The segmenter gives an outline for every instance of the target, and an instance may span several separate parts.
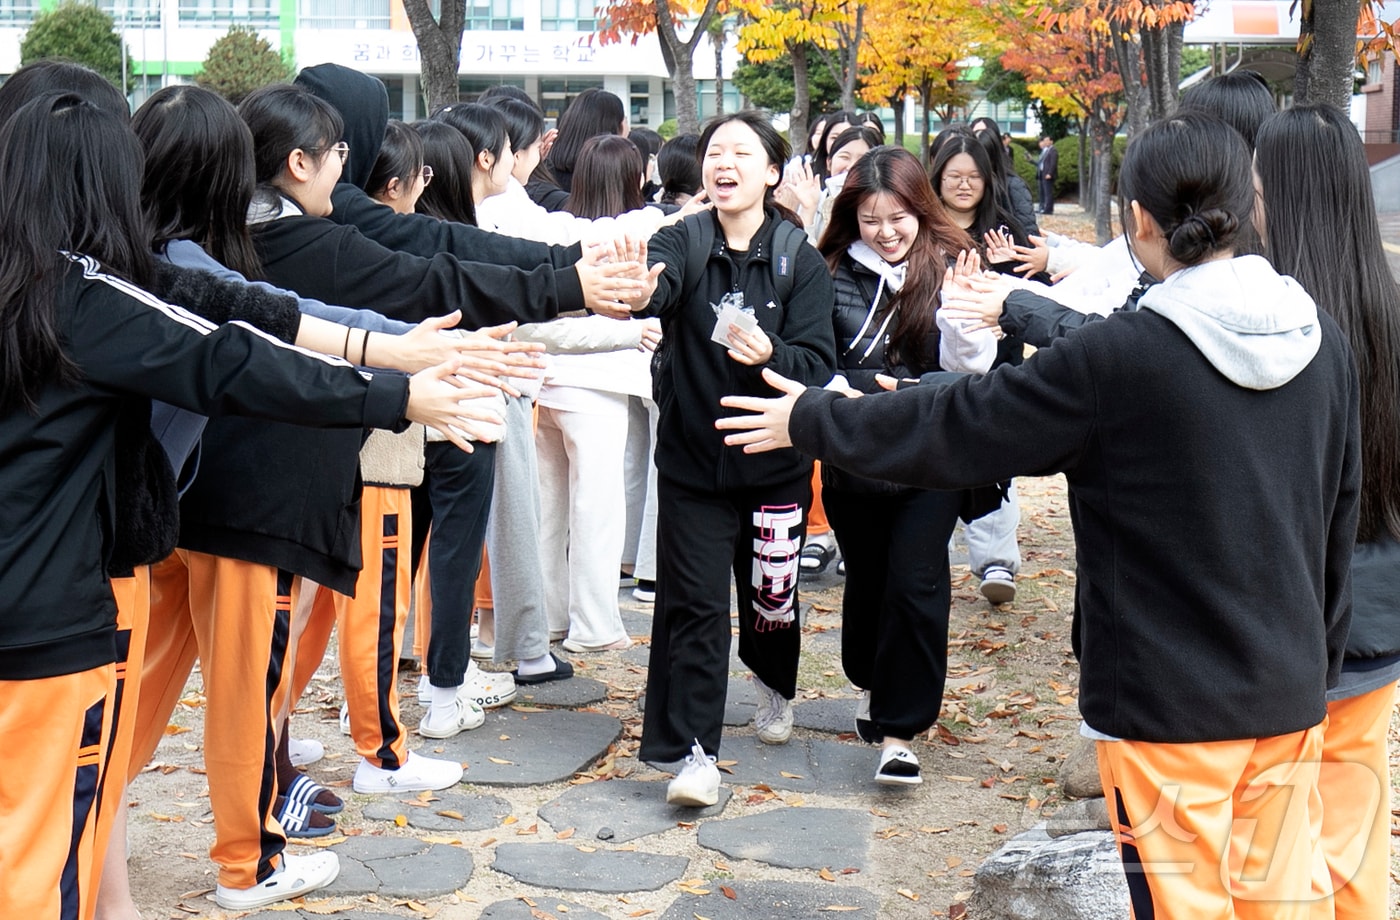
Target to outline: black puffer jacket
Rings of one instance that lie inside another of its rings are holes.
[[[938,370],[939,333],[933,324],[917,356],[902,355],[900,363],[890,363],[886,353],[890,334],[898,318],[890,317],[891,300],[876,273],[844,254],[834,274],[835,297],[833,319],[837,351],[837,367],[855,389],[870,393],[882,391],[875,379],[878,373],[898,378],[917,377],[927,372]]]

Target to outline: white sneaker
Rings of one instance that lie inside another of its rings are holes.
[[[499,708],[508,704],[516,698],[517,690],[513,675],[509,672],[488,672],[483,670],[474,662],[470,662],[464,675],[461,693],[465,694],[479,707],[483,709]]]
[[[291,855],[283,852],[281,866],[268,879],[249,888],[239,889],[217,885],[214,899],[220,908],[233,911],[246,911],[301,896],[328,886],[337,878],[340,868],[338,857],[334,852],[323,851],[307,855]]]
[[[479,639],[473,639],[471,645],[470,658],[480,661],[492,661],[494,658],[494,645],[482,643]]]
[[[991,603],[997,605],[1014,601],[1016,594],[1015,576],[1007,569],[1002,567],[990,567],[983,573],[980,590],[983,596]]]
[[[790,738],[794,720],[792,703],[776,691],[770,688],[755,676],[753,682],[757,690],[758,704],[754,719],[758,739],[763,743],[776,745],[786,743]]]
[[[421,736],[436,739],[452,738],[463,731],[477,728],[484,724],[485,716],[481,707],[466,695],[467,686],[459,687],[450,710],[444,715],[435,716],[435,709],[431,706],[420,722],[418,731]]]
[[[707,807],[717,803],[721,779],[716,763],[717,758],[706,754],[697,739],[693,745],[682,769],[667,786],[667,803],[691,807]]]
[[[464,774],[460,764],[454,761],[427,757],[409,752],[403,764],[395,771],[372,765],[369,761],[362,759],[356,769],[352,787],[356,793],[367,794],[444,790],[459,784]]]
[[[324,746],[318,741],[311,739],[288,738],[288,755],[293,766],[300,767],[316,763],[324,757]]]
[[[348,736],[352,735],[350,716],[348,707],[348,703],[343,703],[339,715],[339,727],[342,734]]]
[[[420,676],[417,689],[417,699],[420,704],[426,706],[430,705],[432,700],[432,689],[429,676],[425,674]]]

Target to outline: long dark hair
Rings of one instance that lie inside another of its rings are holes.
[[[448,124],[462,133],[469,142],[475,154],[489,152],[494,160],[499,160],[503,153],[508,139],[507,126],[503,115],[493,106],[476,103],[456,103],[439,108],[433,115],[433,119]]]
[[[703,183],[699,157],[699,134],[678,134],[664,144],[658,155],[657,166],[662,186],[661,203],[675,204],[679,195],[692,197],[701,190]]]
[[[1254,200],[1249,151],[1241,135],[1221,120],[1204,112],[1187,110],[1149,126],[1129,146],[1119,172],[1119,197],[1124,204],[1135,200],[1157,222],[1167,240],[1172,258],[1184,266],[1197,265],[1214,254],[1233,249],[1251,220]],[[1131,211],[1123,207],[1125,227],[1131,239]]]
[[[1357,538],[1363,543],[1387,534],[1400,540],[1400,292],[1386,259],[1372,196],[1370,172],[1358,132],[1340,111],[1325,105],[1305,105],[1282,111],[1263,123],[1256,138],[1255,165],[1263,190],[1265,254],[1280,273],[1294,277],[1338,324],[1351,345],[1359,372],[1362,427],[1362,487]]]
[[[790,149],[788,143],[772,125],[765,115],[755,109],[746,109],[718,116],[712,119],[703,127],[698,144],[698,155],[702,160],[715,132],[725,124],[738,121],[749,127],[757,136],[770,164],[781,170],[789,157]],[[776,184],[766,187],[764,198],[765,207],[775,209],[785,219],[800,227],[802,223],[797,215],[774,199]]]
[[[386,193],[391,180],[397,179],[406,191],[424,164],[423,146],[419,135],[407,125],[397,120],[390,120],[387,125],[384,139],[366,183],[366,190],[371,197],[377,198]]]
[[[571,101],[558,122],[558,135],[546,160],[549,167],[555,174],[562,172],[571,173],[585,142],[597,134],[621,134],[626,115],[622,101],[618,96],[597,88],[590,88],[581,93]]]
[[[828,161],[827,146],[832,135],[837,134],[854,124],[855,118],[855,112],[851,110],[838,110],[826,116],[816,150],[812,151],[812,160],[811,167],[814,174],[824,180],[828,175]]]
[[[254,143],[256,181],[261,186],[270,186],[285,172],[289,155],[298,149],[310,152],[322,153],[343,138],[344,124],[339,113],[333,106],[300,85],[292,84],[273,84],[254,91],[239,104],[237,110],[251,131]]]
[[[852,243],[860,239],[859,208],[872,197],[883,192],[895,198],[918,220],[919,231],[906,259],[907,269],[905,284],[887,298],[888,309],[900,308],[887,351],[892,365],[902,363],[930,366],[937,364],[937,355],[924,354],[924,347],[934,323],[938,297],[948,260],[973,244],[967,233],[950,221],[927,180],[919,159],[899,146],[876,146],[847,172],[845,184],[833,202],[831,216],[818,247],[833,274]]]
[[[1252,150],[1255,145],[1260,126],[1278,110],[1273,94],[1264,78],[1256,72],[1245,70],[1235,70],[1206,80],[1188,89],[1181,97],[1180,108],[1206,111],[1219,118],[1239,132]]]
[[[42,388],[52,383],[67,384],[79,379],[80,371],[62,350],[55,298],[57,285],[65,270],[64,251],[93,257],[107,270],[142,286],[149,286],[155,274],[150,240],[138,193],[141,180],[142,149],[124,120],[71,93],[43,95],[22,106],[0,130],[0,207],[10,218],[0,222],[0,411],[36,411]]]
[[[601,135],[588,139],[576,162],[574,187],[563,208],[579,217],[593,219],[617,216],[644,206],[641,184],[644,168],[640,152],[629,139],[614,135]]]
[[[220,263],[253,279],[261,276],[260,262],[248,230],[247,213],[254,191],[254,159],[252,135],[229,101],[209,90],[191,84],[166,87],[153,94],[136,113],[131,126],[145,150],[145,165],[140,197],[148,220],[154,229],[152,245],[157,252],[173,240],[193,240]]]
[[[984,179],[982,196],[976,207],[971,233],[980,248],[984,233],[1004,224],[1017,243],[1024,245],[1029,242],[1025,229],[1007,207],[996,180],[998,174],[986,149],[970,132],[964,129],[948,131],[946,137],[942,137],[930,169],[930,178],[935,194],[942,200],[942,175],[949,161],[960,154],[966,154],[972,158],[977,169]]]
[[[518,152],[526,149],[535,143],[544,133],[544,120],[538,108],[512,97],[497,96],[492,98],[488,104],[500,113],[503,118],[512,151]]]
[[[131,119],[131,111],[127,100],[109,80],[90,68],[67,61],[48,59],[24,65],[0,85],[0,124],[4,123],[24,104],[42,95],[65,92],[73,93],[124,121]]]
[[[412,126],[422,142],[424,163],[434,169],[433,182],[425,187],[416,205],[415,211],[440,219],[475,225],[477,220],[471,182],[475,155],[470,143],[459,130],[441,121],[419,121]]]

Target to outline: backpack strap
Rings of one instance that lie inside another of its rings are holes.
[[[802,246],[807,244],[807,237],[804,231],[792,223],[784,219],[779,221],[774,231],[772,241],[772,254],[770,264],[775,292],[780,303],[786,303],[790,296],[795,285],[795,275],[798,255]]]
[[[683,295],[679,302],[683,304],[688,304],[700,284],[715,243],[715,230],[713,216],[707,212],[701,212],[687,216],[680,222],[686,229],[687,242],[686,261],[682,271],[681,288]]]

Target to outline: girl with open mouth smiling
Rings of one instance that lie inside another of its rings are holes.
[[[789,146],[760,113],[744,111],[713,120],[702,134],[699,147],[704,188],[714,208],[662,229],[650,240],[648,261],[665,265],[648,309],[662,320],[663,340],[653,365],[653,384],[659,411],[655,460],[658,471],[657,588],[641,757],[655,763],[686,761],[666,792],[670,803],[702,807],[716,803],[721,778],[715,764],[721,739],[729,665],[731,572],[737,588],[740,657],[753,672],[758,701],[755,724],[761,742],[786,743],[791,732],[800,638],[797,597],[799,557],[811,495],[811,461],[791,450],[755,458],[725,446],[713,423],[723,413],[718,402],[727,392],[766,393],[760,374],[766,366],[818,386],[829,382],[834,369],[831,277],[803,233],[771,199]]]

